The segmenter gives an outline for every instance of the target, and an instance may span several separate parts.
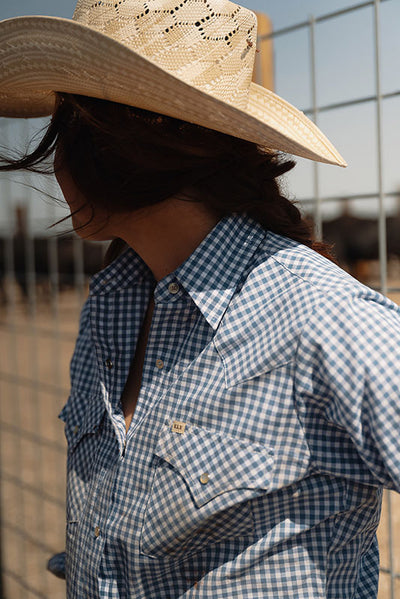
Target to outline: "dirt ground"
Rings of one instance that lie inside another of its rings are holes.
[[[65,599],[65,583],[46,571],[47,560],[52,554],[62,550],[64,542],[65,447],[62,423],[56,418],[68,396],[68,366],[77,330],[79,309],[83,298],[72,291],[62,293],[57,303],[41,300],[36,307],[36,315],[33,319],[26,307],[18,300],[15,308],[0,307],[0,427],[1,535],[4,593],[4,599]],[[400,496],[391,494],[392,509],[390,521],[386,496],[379,533],[382,573],[380,579],[379,599],[390,599],[390,575],[383,572],[390,570],[400,573]],[[396,578],[395,598],[400,599],[400,578]],[[400,293],[392,298],[400,304]],[[388,548],[392,542],[392,553]]]

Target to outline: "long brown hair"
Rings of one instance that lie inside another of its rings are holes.
[[[24,169],[36,172],[54,172],[53,157],[57,152],[56,168],[67,168],[75,184],[93,208],[100,206],[111,213],[136,209],[155,204],[173,196],[202,202],[220,217],[234,213],[246,213],[260,223],[264,228],[300,242],[326,255],[330,253],[326,246],[313,240],[310,226],[293,203],[282,195],[278,178],[294,167],[293,161],[246,141],[180,120],[128,106],[89,97],[60,93],[57,97],[56,111],[37,148],[18,159],[1,159],[0,170],[13,170]],[[115,244],[109,255],[115,255]]]

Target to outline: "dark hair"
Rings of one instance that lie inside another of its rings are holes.
[[[172,196],[201,201],[221,217],[234,213],[246,213],[267,229],[305,244],[326,255],[330,254],[326,246],[313,241],[310,226],[293,203],[282,195],[277,179],[295,166],[294,162],[250,142],[183,121],[129,106],[83,96],[59,93],[53,117],[36,149],[15,160],[2,160],[0,170],[25,169],[36,172],[54,171],[49,162],[57,151],[56,169],[66,167],[77,187],[92,206],[100,205],[111,212],[131,210],[158,203]]]

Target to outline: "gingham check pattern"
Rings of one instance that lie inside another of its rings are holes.
[[[78,341],[71,365],[72,392],[61,415],[65,422],[68,445],[67,556],[67,598],[93,598],[311,599],[373,599],[377,590],[378,556],[375,532],[379,520],[382,486],[400,489],[400,310],[386,298],[360,284],[319,255],[293,241],[268,233],[247,217],[233,216],[223,219],[183,265],[156,285],[144,263],[130,249],[94,278],[82,316]],[[154,292],[155,308],[145,360],[139,401],[127,436],[120,400],[149,298]]]

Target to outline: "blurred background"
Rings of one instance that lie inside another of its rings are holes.
[[[279,0],[247,0],[240,2],[259,14],[259,50],[254,78],[301,109],[320,126],[349,163],[347,170],[300,160],[283,182],[287,196],[297,201],[314,226],[316,234],[333,243],[338,262],[354,276],[400,303],[400,40],[400,0]],[[72,234],[70,221],[52,225],[69,214],[53,179],[23,174],[0,175],[0,565],[0,599],[65,598],[65,583],[46,571],[47,559],[64,548],[65,447],[62,423],[56,418],[68,396],[68,368],[78,325],[79,312],[86,295],[89,276],[101,268],[104,245],[81,241]],[[381,556],[380,599],[400,599],[400,497],[386,493],[379,537]],[[32,14],[72,17],[76,0],[15,0],[0,5],[0,19]],[[18,120],[0,119],[0,148],[21,148],[48,123],[46,119]]]

